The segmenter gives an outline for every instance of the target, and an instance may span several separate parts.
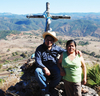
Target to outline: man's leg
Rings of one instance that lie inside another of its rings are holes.
[[[61,80],[60,70],[59,69],[57,65],[54,65],[51,70],[51,74],[52,78],[50,84],[49,82],[49,87],[53,88],[57,86]]]
[[[57,90],[54,89],[59,83],[61,81],[61,77],[59,68],[55,65],[54,65],[51,70],[51,74],[52,78],[49,84],[49,90],[52,96],[58,96],[57,93],[58,95]]]
[[[40,68],[36,68],[35,73],[36,80],[37,80],[41,88],[44,93],[48,93],[48,85],[46,81],[46,76],[45,78],[44,73],[42,69]]]

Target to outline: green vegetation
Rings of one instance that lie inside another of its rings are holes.
[[[14,52],[13,51],[12,56],[14,56],[18,55],[18,52]]]
[[[93,56],[97,58],[100,58],[100,55],[95,55],[95,52],[92,52],[90,53],[83,50],[81,52],[88,55]]]
[[[84,42],[85,41],[79,41],[78,45],[84,46],[85,45],[89,45],[89,42],[88,41]]]
[[[4,79],[0,79],[0,83],[2,83],[6,81]]]
[[[88,55],[92,56],[95,56],[95,52],[92,52]]]
[[[12,67],[10,67],[6,70],[8,71],[12,69]]]
[[[0,70],[2,68],[2,64],[0,64]]]
[[[10,63],[11,61],[5,59],[3,60],[4,64]]]
[[[9,50],[11,49],[7,49],[7,52],[11,51]]]
[[[90,35],[90,33],[93,32],[91,35],[94,35],[94,33],[97,28],[96,24],[95,26],[94,23],[94,22],[89,20],[85,20],[79,19],[80,20],[75,20],[71,22],[70,23],[70,24],[72,27],[69,34],[77,35],[78,36],[82,35],[85,36]],[[80,30],[82,32],[80,33],[76,32],[76,30]],[[73,34],[73,32],[74,32],[74,33]]]
[[[25,73],[23,72],[21,72],[20,71],[19,76],[21,76]]]
[[[12,30],[13,31],[5,30],[4,31],[0,31],[0,39],[6,39],[6,35],[7,36],[11,34],[20,34],[21,32],[20,31],[16,31]]]
[[[19,56],[21,56],[24,58],[28,56],[24,53],[23,53]]]
[[[67,40],[64,40],[60,39],[54,44],[60,44],[61,45],[66,44]]]
[[[99,64],[94,65],[92,68],[87,68],[87,85],[91,87],[100,86],[100,68]]]

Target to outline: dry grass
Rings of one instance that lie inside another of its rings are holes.
[[[43,38],[41,36],[42,36],[40,33],[40,36],[31,35],[20,35],[16,36],[16,35],[9,36],[8,35],[7,40],[0,40],[0,58],[1,60],[6,59],[9,57],[10,58],[13,52],[25,52],[27,51],[28,53],[32,51],[34,52],[37,46],[41,44],[42,42],[43,44]],[[86,51],[87,52],[91,52],[89,53],[94,52],[95,52],[96,55],[100,55],[100,42],[96,41],[100,39],[99,38],[91,37],[90,36],[84,37],[77,37],[73,38],[75,37],[63,36],[58,36],[58,39],[67,40],[72,39],[76,39],[74,40],[78,43],[80,41],[87,41],[91,44],[84,46],[77,46],[77,49]],[[89,56],[83,54],[86,62],[92,62],[90,63],[94,62],[98,62],[96,63],[100,62],[100,60],[96,58]],[[24,31],[27,33],[31,33],[33,31]],[[6,50],[10,49],[9,50],[9,51]]]

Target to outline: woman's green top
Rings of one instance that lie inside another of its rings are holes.
[[[82,71],[81,64],[81,60],[79,55],[75,55],[77,56],[72,60],[69,59],[67,53],[68,52],[63,52],[62,66],[64,69],[66,73],[65,77],[64,75],[63,78],[64,79],[70,82],[81,82],[81,75]]]

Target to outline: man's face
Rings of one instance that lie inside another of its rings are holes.
[[[52,37],[51,36],[47,36],[45,39],[45,44],[48,48],[52,47],[52,46],[54,42]]]

